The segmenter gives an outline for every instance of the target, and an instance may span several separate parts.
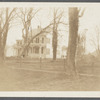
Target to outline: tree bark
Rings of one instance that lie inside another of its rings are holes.
[[[56,21],[57,11],[57,9],[55,10],[54,8],[54,14],[53,27],[53,33],[52,37],[53,35],[52,40],[53,53],[53,60],[55,61],[56,60],[57,50],[57,27],[56,23],[57,25]]]
[[[53,45],[52,43],[53,47],[53,60],[56,60],[57,48],[57,33],[54,29],[53,34]]]
[[[8,8],[6,8],[6,26],[3,32],[3,36],[1,32],[0,34],[0,62],[3,63],[5,55],[5,49],[7,37],[8,30],[9,26],[8,19]]]
[[[1,44],[2,39],[1,32],[0,33],[0,64],[2,61],[2,42]]]
[[[4,63],[3,62],[3,57],[2,54],[3,56],[3,51],[1,47],[0,48],[0,64]]]
[[[6,25],[3,36],[3,39],[2,43],[3,41],[2,50],[2,55],[4,61],[5,55],[5,49],[7,38],[9,26],[8,17],[8,7],[6,10]]]
[[[70,69],[70,73],[76,75],[75,59],[76,50],[77,42],[78,28],[78,11],[77,7],[72,7],[74,8],[69,8],[69,40],[68,44],[67,59],[67,65]]]

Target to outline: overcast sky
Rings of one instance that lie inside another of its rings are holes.
[[[0,3],[1,7],[24,7],[22,8],[28,7],[41,8],[40,12],[38,12],[37,17],[35,17],[32,21],[32,25],[33,29],[37,27],[39,25],[41,25],[41,27],[44,27],[48,25],[52,19],[52,11],[53,7],[59,7],[64,9],[64,16],[63,21],[67,23],[68,21],[68,7],[72,7],[75,6],[83,8],[81,9],[86,8],[84,13],[83,17],[80,18],[79,23],[79,33],[85,32],[84,31],[84,29],[87,29],[88,31],[86,33],[87,38],[86,47],[87,52],[93,52],[95,49],[93,45],[91,44],[91,40],[95,38],[96,37],[95,33],[96,34],[95,28],[96,26],[100,26],[100,4],[90,3],[86,4],[84,3],[80,4],[82,3],[68,3],[70,4],[66,3],[14,3],[16,4],[10,3],[11,4],[7,3],[6,4],[4,3]],[[22,37],[22,23],[21,25],[20,20],[17,20],[18,23],[19,21],[18,25],[14,25],[9,31],[7,41],[7,45],[13,45],[16,41],[17,39],[21,39]],[[68,26],[60,25],[59,29],[66,30],[61,32],[61,34],[65,35],[63,37],[63,42],[62,40],[63,45],[66,45],[68,40],[68,32],[66,32],[67,29],[68,31]]]

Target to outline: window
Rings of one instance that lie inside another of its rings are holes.
[[[37,42],[37,37],[35,42],[36,44]]]
[[[35,47],[35,53],[38,54],[39,54],[39,47]]]
[[[18,48],[18,55],[19,57],[20,50]]]
[[[44,43],[44,38],[42,36],[42,43]]]
[[[43,55],[44,51],[44,47],[41,48],[41,52]]]
[[[39,42],[39,37],[38,39],[38,44]]]
[[[36,43],[39,43],[39,38],[40,37],[36,38]]]
[[[20,45],[22,45],[22,41],[20,41]]]

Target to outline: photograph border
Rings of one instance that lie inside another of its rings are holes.
[[[40,100],[45,100],[43,99],[52,100],[59,100],[57,99],[64,100],[83,100],[83,98],[84,97],[85,97],[84,99],[87,100],[91,100],[88,98],[91,98],[93,100],[97,100],[99,99],[96,99],[100,97],[100,92],[98,91],[99,92],[91,91],[93,92],[88,91],[84,92],[79,91],[67,92],[63,92],[62,90],[62,93],[57,91],[53,92],[46,92],[48,91],[44,92],[45,91],[39,92],[29,92],[31,91],[26,92],[22,91],[23,92],[10,92],[4,91],[6,92],[0,92],[0,99],[3,100],[37,100],[35,99]],[[31,3],[32,1],[32,3],[36,2],[37,3],[42,2],[53,3],[51,2],[58,3],[56,2],[61,3],[61,2],[64,3],[62,2],[69,3],[100,3],[100,0],[48,0],[50,1],[46,0],[28,0],[30,1],[26,0],[0,0],[0,2],[10,2],[8,3],[13,2],[17,2],[19,3],[24,2],[29,3],[27,2]],[[47,98],[49,97],[52,99]],[[56,97],[54,98],[51,97]],[[20,98],[21,97],[23,98]]]

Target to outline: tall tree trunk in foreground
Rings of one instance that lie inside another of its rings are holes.
[[[2,47],[0,43],[0,63],[4,62],[3,61],[2,52]]]
[[[57,30],[56,32],[54,28],[53,33],[53,39],[52,43],[53,47],[53,60],[56,60],[57,50]]]
[[[52,41],[53,53],[53,60],[56,60],[57,48],[57,36],[56,23],[56,18],[55,20],[57,12],[54,8],[54,15],[53,28],[53,34]]]
[[[78,28],[78,8],[76,7],[72,7],[74,8],[69,8],[69,40],[68,45],[67,58],[67,65],[70,69],[71,74],[76,75],[75,61],[75,57],[76,49],[77,42]]]

